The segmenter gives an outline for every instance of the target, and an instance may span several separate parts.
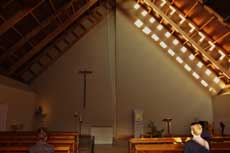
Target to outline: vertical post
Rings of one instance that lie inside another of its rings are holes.
[[[167,135],[170,136],[171,136],[171,123],[172,119],[170,118],[166,118],[161,121],[166,122],[167,128]]]
[[[92,71],[84,70],[78,72],[81,74],[83,74],[84,83],[83,86],[83,109],[85,109],[86,105],[86,89],[87,85],[86,87],[87,83],[87,75],[92,73]]]

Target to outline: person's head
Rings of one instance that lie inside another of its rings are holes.
[[[48,136],[47,138],[47,132],[45,128],[39,128],[37,132],[37,137],[39,141],[47,141]]]
[[[194,124],[192,124],[191,127],[191,134],[194,136],[201,136],[202,130],[202,126],[198,123]]]

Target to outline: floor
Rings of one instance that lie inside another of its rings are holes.
[[[128,153],[128,141],[123,141],[125,140],[117,142],[115,143],[117,144],[109,145],[95,145],[94,153]],[[80,153],[91,153],[89,149],[82,149],[81,148]]]
[[[115,143],[117,144],[111,145],[95,145],[95,153],[128,153],[128,142],[126,141],[122,141],[120,142]]]

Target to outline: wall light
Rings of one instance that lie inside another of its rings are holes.
[[[162,4],[161,2],[160,7],[163,7],[166,3],[166,1],[164,0],[162,0]]]
[[[134,24],[139,28],[143,25],[143,22],[139,19],[137,19]]]
[[[168,53],[172,56],[176,55],[175,54],[175,53],[172,49],[168,49]]]
[[[180,50],[183,54],[184,53],[187,51],[187,48],[183,46]]]
[[[197,64],[197,65],[200,69],[201,67],[202,69],[203,63],[199,61]]]
[[[209,43],[211,47],[210,46],[209,51],[212,51],[215,47],[214,43],[210,41],[207,42]]]
[[[189,73],[191,71],[191,67],[189,65],[185,64],[184,67]]]
[[[220,78],[216,77],[215,77],[213,80],[213,82],[217,84],[218,82],[219,84]]]
[[[165,35],[165,37],[169,38],[171,35],[171,33],[170,32],[166,32]]]
[[[188,31],[191,33],[195,30],[195,26],[190,23],[187,25],[189,25],[191,29]]]
[[[134,6],[134,9],[138,10],[140,7],[140,5],[136,3]]]
[[[202,80],[201,79],[201,84],[205,87],[209,86],[208,85],[208,83],[206,81]]]
[[[147,35],[151,33],[151,31],[148,27],[144,27],[142,31],[146,34],[147,34]]]
[[[181,64],[183,63],[183,61],[179,56],[175,59]]]
[[[209,76],[210,76],[211,72],[212,73],[208,68],[205,72],[206,75]]]
[[[195,58],[196,57],[192,54],[190,54],[189,57],[190,60],[194,60]]]
[[[225,56],[225,54],[220,50],[218,50],[218,53],[221,54],[221,58],[220,56],[219,60],[223,60]]]
[[[172,43],[175,45],[179,44],[179,41],[176,39],[174,39]]]
[[[145,17],[148,13],[145,9],[144,11],[142,11],[141,15]]]
[[[201,37],[199,41],[199,42],[203,42],[203,41],[205,38],[204,34],[200,32],[198,32],[199,36]]]
[[[159,37],[155,34],[154,33],[151,37],[153,40],[158,41],[159,39]]]
[[[154,23],[155,22],[155,18],[151,17],[149,20],[150,23]]]
[[[163,28],[163,27],[160,23],[157,27],[157,28],[160,32]]]
[[[164,42],[162,41],[161,40],[160,45],[162,48],[166,48],[167,46],[168,45]]]
[[[170,6],[171,11],[169,15],[172,16],[176,11],[174,7]]]
[[[180,20],[179,24],[183,24],[185,20],[185,17],[180,14],[179,13],[179,17],[181,18],[181,22]]]
[[[192,74],[194,78],[199,79],[201,77],[195,72],[192,73]]]

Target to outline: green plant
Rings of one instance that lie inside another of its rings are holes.
[[[164,129],[158,130],[153,121],[149,121],[148,125],[147,126],[149,130],[149,131],[146,133],[150,135],[150,137],[162,137],[162,133],[164,132]]]

